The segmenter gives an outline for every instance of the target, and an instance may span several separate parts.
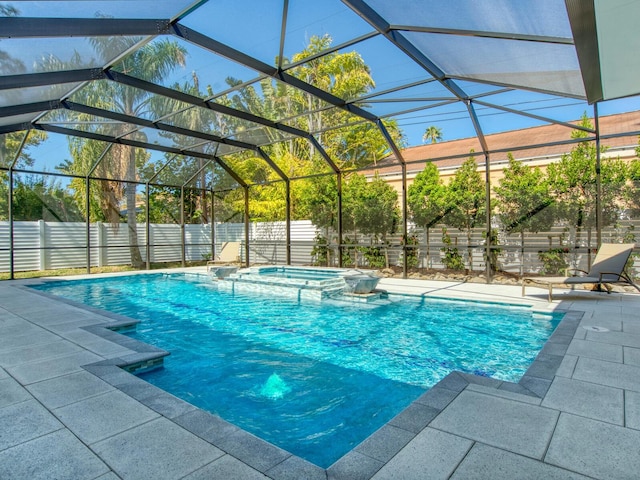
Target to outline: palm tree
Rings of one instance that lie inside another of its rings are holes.
[[[127,146],[115,144],[101,163],[98,173],[103,177],[121,181],[101,182],[102,193],[111,199],[109,203],[119,203],[124,197],[126,206],[131,262],[135,268],[142,268],[144,264],[138,245],[136,210],[136,163],[145,161],[148,155]],[[177,67],[185,65],[186,50],[175,42],[164,40],[148,44],[136,50],[117,65],[117,69],[128,75],[140,78],[150,82],[159,82]],[[153,94],[145,91],[114,82],[94,82],[78,92],[78,98],[89,105],[135,117],[146,117],[150,111],[152,116],[158,116],[158,112],[154,112]],[[114,51],[129,51],[137,41],[128,37],[117,38],[99,37],[93,41],[94,49],[105,59],[112,58]],[[117,137],[126,135],[130,130],[130,125],[118,124],[108,132]],[[109,212],[117,211],[114,205],[104,206]],[[144,140],[143,135],[138,132],[136,140]],[[113,222],[118,221],[111,215],[106,216]]]
[[[423,135],[423,140],[426,144],[426,142],[436,143],[442,140],[442,130],[438,127],[432,125],[428,127]]]

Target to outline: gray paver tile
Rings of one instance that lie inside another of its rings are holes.
[[[624,401],[623,390],[572,379],[556,377],[543,401],[542,406],[615,424],[623,425],[624,419]]]
[[[2,331],[4,327],[24,322],[24,319],[17,315],[6,310],[4,307],[4,302],[0,308],[0,331]],[[12,299],[11,298],[2,294],[0,291],[0,302],[8,301]]]
[[[565,318],[561,323],[561,324],[557,326],[552,335],[549,339],[552,343],[557,343],[564,344],[568,345],[574,338],[576,329],[579,322],[573,322],[569,321]]]
[[[297,480],[301,479],[308,480],[326,480],[327,476],[325,469],[319,467],[299,457],[294,456],[290,456],[282,462],[269,470],[267,473],[269,478],[272,478],[276,480]]]
[[[552,379],[548,379],[532,376],[525,374],[519,382],[519,385],[527,389],[539,397],[543,397],[547,392],[550,387]]]
[[[12,378],[7,375],[0,379],[0,408],[27,400],[32,398],[28,391]]]
[[[558,326],[552,335],[548,340],[548,343],[563,345],[569,345],[573,339],[573,334],[576,327],[569,325],[565,326]]]
[[[629,333],[617,331],[610,331],[608,332],[587,332],[587,340],[624,346],[640,348],[640,335],[634,335]]]
[[[107,340],[99,339],[93,342],[88,342],[83,344],[83,347],[92,352],[104,357],[109,358],[114,358],[120,356],[129,355],[135,353],[129,349],[119,345]]]
[[[28,363],[46,359],[50,359],[79,352],[83,349],[72,343],[58,338],[55,342],[33,346],[28,346],[0,353],[0,365],[7,367],[18,365],[22,363]]]
[[[457,372],[453,372],[449,374],[437,384],[437,387],[441,387],[458,393],[465,389],[469,382],[461,375]]]
[[[558,412],[544,408],[520,402],[487,395],[471,391],[465,391],[458,397],[431,423],[431,427],[435,428],[511,451],[536,458],[542,458],[558,417]]]
[[[578,358],[577,356],[570,355],[566,354],[556,372],[556,376],[559,376],[571,378],[573,374]]]
[[[108,473],[100,476],[95,479],[96,480],[121,480],[115,473],[111,472]]]
[[[473,444],[470,440],[429,428],[422,432],[401,451],[374,476],[372,480],[398,480],[447,479],[467,453]]]
[[[117,386],[123,392],[139,401],[143,402],[147,399],[161,395],[166,392],[159,388],[149,383],[138,377],[135,377],[128,381]]]
[[[520,383],[503,382],[498,390],[506,392],[515,393],[524,396],[532,397],[532,398],[540,400],[540,396],[534,393],[530,390],[526,388]]]
[[[72,431],[87,444],[92,444],[128,429],[144,423],[158,417],[156,413],[119,391],[115,390],[110,392],[83,400],[54,410],[55,415]]]
[[[574,339],[569,346],[566,354],[577,356],[581,356],[614,362],[622,363],[623,357],[622,352],[623,354],[622,346],[599,342],[597,341],[591,341]]]
[[[0,452],[0,478],[10,480],[45,480],[58,479],[91,480],[108,473],[110,469],[92,452],[68,431],[60,430]]]
[[[556,373],[563,359],[562,355],[552,355],[540,353],[529,368],[526,373],[527,376],[550,380],[552,380]]]
[[[11,298],[11,302],[5,303],[5,308],[13,314],[23,316],[28,315],[30,318],[43,315],[48,313],[50,316],[52,308],[62,308],[57,303],[49,299],[42,298],[38,295],[33,295],[23,292],[14,292],[16,295]]]
[[[47,410],[34,400],[28,400],[23,402],[0,408],[0,450],[11,447],[46,434],[63,428],[63,425]]]
[[[640,393],[631,391],[625,391],[625,426],[632,429],[640,430]]]
[[[381,461],[386,462],[390,460],[393,456],[415,436],[406,430],[395,427],[391,425],[385,425],[356,447],[356,451],[363,454]]]
[[[67,335],[71,335],[75,332],[78,332],[81,327],[93,325],[100,322],[90,316],[76,316],[73,318],[66,318],[63,322],[47,325],[47,329],[63,337],[68,338]]]
[[[102,342],[107,342],[115,347],[119,347],[120,349],[127,350],[117,344],[104,339],[100,337],[94,333],[87,331],[83,329],[74,329],[61,335],[65,338],[81,345],[85,347],[93,345],[97,342],[104,343]],[[96,324],[95,320],[93,323]]]
[[[581,475],[516,454],[482,444],[476,443],[451,477],[451,480],[484,480],[488,479],[495,480],[541,480],[579,480],[588,478]]]
[[[196,409],[196,407],[191,404],[168,393],[163,391],[156,395],[152,395],[141,400],[143,404],[167,418],[172,419]]]
[[[636,391],[640,391],[640,367],[631,365],[620,364],[587,358],[580,358],[577,363],[573,378],[599,384]]]
[[[594,311],[592,317],[583,319],[579,326],[597,326],[606,328],[613,332],[622,332],[622,322],[620,319],[620,312],[618,311],[611,312],[599,311]],[[592,331],[587,333],[587,338],[595,335],[591,335]]]
[[[232,452],[235,457],[261,472],[266,472],[290,456],[290,453],[243,430],[238,430],[219,439],[216,443],[218,447],[227,452]]]
[[[160,418],[126,431],[95,444],[91,448],[108,463],[117,474],[124,478],[151,478],[155,480],[172,479],[180,478],[194,472],[222,456],[223,452],[166,419]]]
[[[574,339],[586,340],[587,331],[582,328],[577,328],[574,335]]]
[[[435,408],[440,410],[446,407],[459,393],[445,388],[442,388],[437,385],[420,396],[415,402]]]
[[[498,388],[502,385],[503,381],[489,377],[471,374],[469,373],[459,372],[459,375],[463,378],[468,381],[469,384],[482,385],[489,387]]]
[[[534,405],[541,405],[541,400],[540,398],[522,394],[517,392],[503,389],[498,389],[484,386],[480,385],[470,385],[467,387],[467,391],[474,391],[507,399],[510,399]]]
[[[219,417],[202,410],[196,409],[183,414],[173,419],[173,421],[182,426],[189,431],[210,442],[216,444],[223,438],[239,431],[238,427],[226,421]]]
[[[110,385],[91,374],[84,371],[78,372],[31,384],[27,388],[31,394],[47,407],[53,409],[61,407],[87,398],[114,390]]]
[[[7,353],[19,348],[45,344],[60,340],[60,337],[54,334],[41,329],[26,329],[20,328],[20,334],[7,334],[5,331],[0,337],[0,353]]]
[[[390,425],[415,433],[419,432],[431,422],[440,412],[440,410],[432,407],[414,402],[389,421]]]
[[[67,374],[82,371],[81,365],[92,363],[102,360],[102,358],[94,354],[84,351],[75,354],[58,357],[54,359],[24,364],[8,368],[9,373],[24,385],[41,381]]]
[[[8,310],[14,312],[19,312],[20,315],[26,315],[31,319],[35,320],[53,318],[66,317],[69,313],[69,306],[50,298],[46,298],[38,293],[22,291],[14,291],[15,295],[11,303],[6,306]]]
[[[568,343],[559,343],[547,342],[543,347],[540,352],[541,354],[546,355],[561,356],[566,353],[568,347]]]
[[[255,480],[269,478],[264,475],[229,455],[225,455],[193,473],[186,476],[183,480],[200,480],[223,479],[232,479]]]
[[[625,428],[598,421],[563,413],[560,418],[545,459],[546,462],[597,478],[610,479],[626,479],[637,478],[640,467],[640,451],[637,447],[640,443],[640,431]]]
[[[330,467],[327,471],[327,476],[328,480],[369,480],[375,472],[377,472],[383,465],[383,463],[372,458],[354,451],[351,451]]]
[[[640,348],[623,347],[624,359],[624,363],[630,365],[640,366]]]
[[[635,321],[630,319],[628,315],[624,315],[623,326],[622,331],[636,335],[640,335],[640,319],[636,311],[636,317]]]

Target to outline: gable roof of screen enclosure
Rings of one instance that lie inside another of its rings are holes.
[[[388,118],[409,126],[414,118],[423,127],[453,120],[464,123],[477,139],[477,152],[491,153],[485,136],[513,124],[513,129],[554,123],[574,129],[575,111],[586,111],[589,103],[638,94],[640,59],[636,54],[640,38],[630,18],[637,18],[640,2],[613,0],[394,0],[323,0],[315,3],[302,0],[137,0],[78,0],[70,2],[45,1],[0,2],[0,134],[41,131],[92,139],[105,144],[105,151],[114,143],[171,154],[163,167],[171,170],[175,161],[185,172],[172,186],[184,186],[202,172],[223,168],[239,185],[248,186],[245,180],[229,166],[224,157],[249,149],[273,168],[282,180],[290,180],[265,151],[265,146],[301,137],[326,159],[327,172],[340,172],[340,161],[327,154],[319,138],[320,131],[300,129],[294,117],[268,115],[258,109],[233,107],[221,99],[251,91],[261,93],[260,84],[267,80],[283,94],[313,99],[318,113],[344,111],[345,126],[365,122],[373,124],[395,158],[402,164],[402,152],[384,125]],[[309,62],[337,52],[358,52],[370,67],[375,85],[364,95],[341,99],[322,86],[297,76],[297,69]],[[160,48],[167,37],[178,43],[191,59],[178,76],[148,78],[125,69],[122,62],[143,48]],[[115,84],[134,95],[142,90],[154,102],[168,101],[172,111],[158,117],[145,108],[125,113],[104,107],[99,96],[82,93],[96,82],[105,86]],[[332,41],[321,50],[297,62],[287,60],[306,46],[310,36],[330,34]],[[207,120],[194,126],[187,120],[191,112]],[[15,159],[4,159],[0,168],[13,168]],[[498,125],[491,120],[497,113],[504,120]],[[190,88],[198,82],[208,88]],[[596,130],[583,128],[592,136]]]

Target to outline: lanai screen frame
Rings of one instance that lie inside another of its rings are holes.
[[[0,18],[0,31],[3,38],[52,38],[104,36],[141,36],[137,48],[159,36],[180,38],[216,54],[255,70],[261,78],[269,78],[302,91],[374,125],[385,139],[401,170],[402,235],[408,235],[407,182],[407,164],[400,149],[383,123],[384,118],[392,117],[399,112],[379,117],[356,105],[362,98],[344,100],[303,81],[288,73],[296,64],[283,65],[281,60],[274,67],[182,24],[181,20],[207,2],[199,1],[192,3],[175,17],[162,19],[71,18],[32,18],[10,17]],[[491,229],[491,197],[489,177],[492,151],[488,145],[477,112],[477,106],[485,106],[547,122],[585,130],[591,137],[583,140],[595,141],[598,146],[602,139],[598,125],[598,102],[593,104],[595,129],[582,128],[543,116],[499,106],[483,100],[481,95],[469,95],[459,84],[465,78],[444,72],[408,38],[408,34],[419,32],[514,40],[554,45],[573,45],[573,38],[448,28],[393,25],[386,21],[369,2],[358,0],[342,0],[374,29],[372,33],[353,39],[319,53],[317,58],[378,36],[382,37],[418,64],[431,79],[444,87],[456,101],[464,105],[472,123],[482,151],[472,155],[483,157],[486,175],[486,226],[488,235]],[[245,205],[245,262],[249,263],[249,190],[254,184],[247,183],[217,155],[96,134],[37,122],[46,111],[68,110],[180,135],[187,135],[204,141],[255,152],[271,167],[286,187],[286,263],[291,264],[291,227],[290,182],[304,177],[289,178],[265,152],[260,145],[178,127],[162,122],[116,113],[70,101],[68,94],[59,99],[0,107],[0,117],[20,119],[31,116],[31,121],[2,124],[0,134],[25,131],[25,140],[30,130],[41,130],[203,159],[208,165],[215,163],[226,171],[244,191]],[[65,83],[80,83],[104,80],[140,89],[190,105],[207,109],[306,140],[320,153],[337,179],[338,191],[338,247],[341,252],[343,242],[341,185],[343,176],[351,171],[341,169],[320,144],[313,133],[216,103],[214,99],[204,99],[136,78],[114,70],[119,57],[104,66],[65,71],[0,76],[0,89],[5,90]],[[63,175],[56,173],[15,168],[20,150],[7,169],[11,191],[14,173],[33,173],[45,175]],[[14,278],[12,196],[10,191],[9,205],[10,237],[10,277]],[[280,53],[284,46],[289,0],[282,1]],[[586,96],[526,87],[527,89],[582,100]],[[89,218],[87,214],[87,273],[91,271]],[[598,205],[596,222],[597,244],[601,244],[600,205]],[[506,89],[515,89],[517,85],[475,79]],[[408,276],[406,245],[403,245],[403,275]],[[92,171],[83,177],[87,185],[95,178]],[[190,180],[173,187],[184,189]],[[491,272],[488,264],[485,271],[489,282]],[[487,242],[485,247],[487,256],[492,246]],[[146,181],[147,195],[149,186],[156,185],[151,181]],[[213,195],[215,190],[203,188],[208,193]],[[370,96],[383,95],[393,89]],[[337,257],[342,267],[342,254]],[[601,184],[598,172],[598,190]],[[408,85],[394,88],[400,90]],[[147,254],[147,269],[150,260]]]

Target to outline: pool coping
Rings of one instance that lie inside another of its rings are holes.
[[[271,478],[346,479],[358,478],[369,479],[421,432],[469,385],[475,385],[529,397],[538,400],[544,398],[582,319],[584,312],[563,310],[564,316],[520,381],[516,383],[454,371],[448,375],[329,467],[325,469],[270,443],[143,380],[130,372],[156,367],[169,352],[120,334],[118,330],[130,328],[140,321],[131,318],[43,292],[26,286],[56,281],[55,278],[31,280],[17,287],[110,319],[113,321],[79,328],[135,352],[129,355],[112,358],[81,366],[87,371],[200,438]],[[441,298],[428,296],[424,298]]]

